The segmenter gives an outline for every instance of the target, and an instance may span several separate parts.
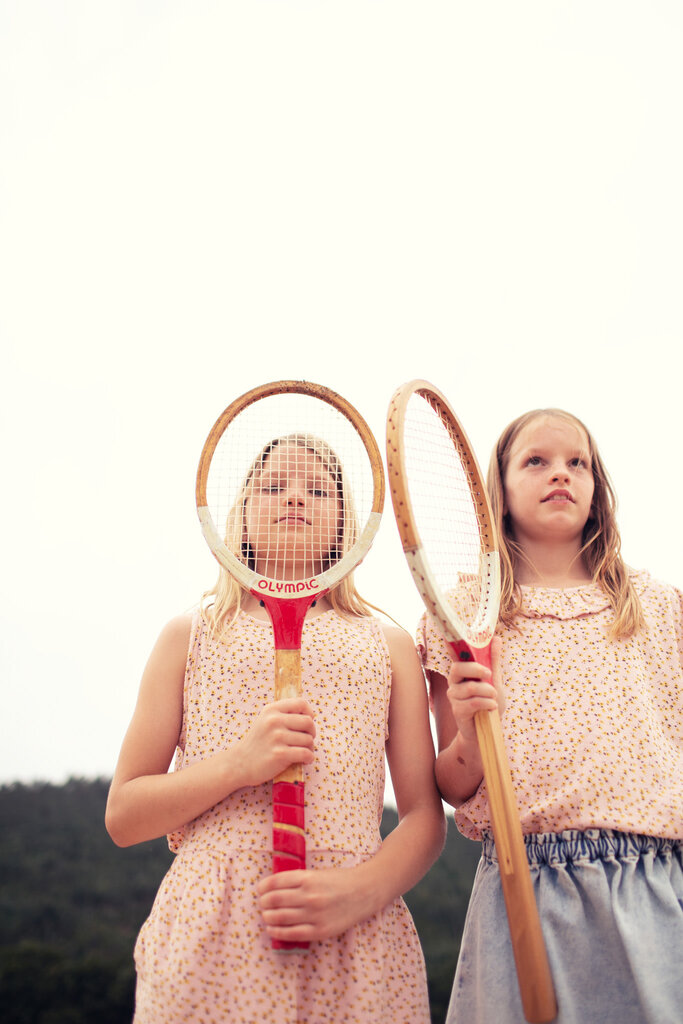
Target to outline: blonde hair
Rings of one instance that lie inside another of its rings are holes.
[[[644,625],[642,608],[628,569],[621,556],[621,539],[616,520],[616,496],[594,439],[584,424],[575,416],[561,409],[551,408],[532,410],[517,418],[503,431],[492,454],[488,470],[487,485],[499,540],[501,567],[501,603],[499,620],[507,626],[514,626],[513,621],[521,606],[521,590],[514,577],[515,562],[527,558],[513,536],[509,517],[505,511],[505,494],[504,483],[513,444],[520,433],[534,419],[545,416],[563,419],[583,431],[588,441],[594,485],[594,492],[589,516],[584,528],[580,553],[593,579],[603,590],[614,613],[608,636],[612,639],[627,638],[637,633]]]
[[[299,445],[317,456],[335,484],[341,507],[340,524],[336,545],[329,553],[326,562],[318,572],[325,571],[354,546],[359,534],[359,526],[352,495],[339,459],[327,442],[310,434],[292,434],[274,439],[265,445],[254,460],[240,488],[238,496],[227,516],[224,540],[227,547],[249,568],[255,569],[255,556],[246,535],[245,511],[250,485],[255,473],[262,471],[268,457],[277,446],[287,444]],[[221,565],[218,578],[213,588],[205,592],[202,598],[201,612],[212,634],[216,636],[223,634],[237,619],[246,591]],[[335,611],[345,616],[368,616],[374,607],[358,595],[351,572],[328,593],[327,597]]]

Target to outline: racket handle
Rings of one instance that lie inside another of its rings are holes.
[[[289,870],[306,869],[305,796],[302,764],[292,764],[276,777],[273,784],[273,873]],[[275,699],[298,696],[300,692],[301,669],[300,664],[300,650],[275,649]],[[295,952],[309,949],[310,942],[305,941],[290,941],[271,939],[272,948],[280,952]]]
[[[499,712],[479,711],[475,716],[475,727],[483,766],[499,868],[523,1010],[526,1020],[532,1024],[549,1024],[557,1017],[557,1004],[530,872],[509,765],[505,748]],[[453,645],[455,656],[462,661],[473,661],[491,668],[490,645],[479,650],[461,642]]]
[[[474,719],[483,764],[501,880],[524,1015],[529,1024],[548,1024],[557,1017],[557,1004],[524,842],[504,744],[498,711],[478,712]]]

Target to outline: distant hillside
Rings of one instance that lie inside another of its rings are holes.
[[[72,780],[62,786],[38,784],[0,787],[0,1000],[4,1024],[130,1024],[133,1006],[134,976],[132,949],[138,931],[149,910],[160,881],[172,858],[164,839],[121,850],[107,836],[103,823],[108,781],[100,780]],[[462,838],[451,822],[445,852],[426,877],[407,896],[425,952],[434,1024],[441,1024],[445,1015],[468,900],[480,846]],[[395,811],[384,809],[383,832],[390,830],[396,823]]]

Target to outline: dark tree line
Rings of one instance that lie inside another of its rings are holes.
[[[150,908],[161,879],[173,858],[164,839],[123,850],[116,848],[105,832],[103,821],[108,781],[73,780],[62,786],[40,783],[0,787],[0,1002],[4,1024],[129,1024],[133,1010],[134,980],[132,950],[136,935]],[[433,1024],[441,1024],[445,1015],[468,900],[480,846],[462,838],[450,822],[446,849],[429,873],[406,897],[421,939],[427,964]],[[397,820],[394,810],[384,809],[383,832],[390,830]]]

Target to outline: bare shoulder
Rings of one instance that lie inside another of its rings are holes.
[[[381,624],[390,653],[392,682],[389,709],[389,738],[386,750],[391,751],[390,764],[396,793],[398,764],[392,755],[402,751],[411,763],[416,750],[420,750],[424,765],[431,766],[434,754],[429,724],[429,713],[426,684],[422,667],[413,638],[405,629],[395,625]]]
[[[170,620],[162,629],[151,652],[143,676],[143,683],[150,681],[156,684],[165,679],[172,683],[181,678],[184,673],[190,641],[193,618],[192,613],[178,615]]]
[[[413,638],[406,630],[396,625],[381,622],[381,626],[389,651],[393,668],[403,665],[419,667],[419,660]]]
[[[192,613],[185,613],[176,616],[167,622],[161,632],[157,642],[171,647],[175,647],[179,645],[187,651],[189,645],[192,627],[193,617]]]

